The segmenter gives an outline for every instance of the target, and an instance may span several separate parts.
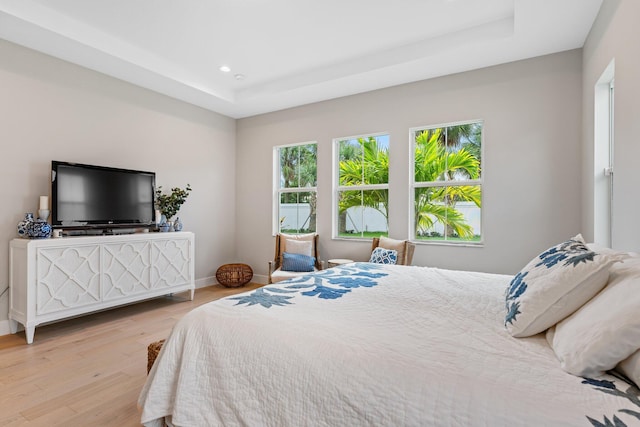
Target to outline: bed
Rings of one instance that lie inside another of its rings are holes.
[[[505,292],[514,276],[410,266],[352,263],[325,270],[202,305],[180,320],[164,344],[138,400],[144,426],[362,426],[616,426],[640,424],[638,389],[615,372],[592,378],[571,375],[562,369],[543,332],[526,338],[514,338],[505,330]]]

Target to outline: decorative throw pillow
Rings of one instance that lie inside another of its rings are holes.
[[[612,264],[625,258],[623,254],[611,254],[597,253],[588,249],[581,235],[577,235],[573,238],[548,249],[532,260],[514,277],[505,293],[505,302],[506,308],[505,327],[513,337],[526,337],[542,332],[573,313],[605,286],[609,276],[609,269]]]
[[[313,243],[312,241],[294,240],[288,240],[286,244],[286,252],[288,253],[305,255],[311,257],[312,255],[312,247]]]
[[[635,376],[626,372],[626,368],[633,372],[633,356],[640,347],[640,294],[638,286],[640,282],[640,258],[633,257],[611,267],[609,281],[606,287],[596,296],[575,312],[547,332],[547,340],[561,363],[561,368],[574,375],[594,377],[602,374],[606,371],[612,369],[621,362],[623,371],[630,377]],[[638,371],[636,363],[636,382]]]
[[[293,254],[286,252],[283,255],[283,260],[281,269],[284,271],[297,272],[310,272],[314,271],[315,258],[313,257],[301,254]]]
[[[312,250],[315,237],[315,233],[309,233],[305,234],[297,234],[299,235],[283,234],[280,235],[280,262],[283,262],[282,256],[284,252],[293,253],[299,253],[310,256],[313,256]],[[295,245],[302,242],[302,245]],[[307,252],[307,248],[309,248],[308,254]]]
[[[406,241],[402,240],[391,239],[384,236],[380,236],[379,243],[378,247],[397,251],[397,261],[400,261],[400,263],[404,263],[404,257],[405,251]]]
[[[380,247],[376,247],[372,252],[369,262],[373,263],[384,264],[396,264],[397,260],[397,251],[395,250],[385,249]]]

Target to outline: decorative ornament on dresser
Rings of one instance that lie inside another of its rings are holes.
[[[33,213],[25,213],[25,215],[24,219],[19,222],[17,226],[17,232],[19,237],[24,238],[29,238],[28,230],[29,224],[33,222],[34,218]]]
[[[177,187],[172,188],[170,194],[163,194],[161,185],[155,190],[156,202],[156,207],[164,217],[165,221],[159,224],[160,231],[180,231],[182,228],[182,222],[180,222],[178,218],[176,219],[179,223],[179,230],[175,230],[175,221],[171,220],[178,212],[192,190],[188,183],[184,189]]]
[[[170,224],[167,220],[166,216],[162,214],[158,224],[158,228],[160,232],[168,232],[170,229]]]
[[[32,212],[25,213],[25,218],[17,224],[17,230],[19,237],[34,239],[42,239],[51,237],[52,231],[52,227],[47,221],[50,212],[48,208],[49,206],[49,200],[48,196],[40,196],[40,200],[38,212],[39,219],[35,219]]]
[[[182,230],[183,226],[183,224],[178,216],[173,223],[173,225],[174,231],[178,232]]]
[[[49,206],[49,200],[48,196],[40,196],[40,201],[39,205],[38,214],[39,219],[44,220],[42,221],[47,221],[50,213]]]
[[[43,239],[51,237],[52,232],[52,228],[50,224],[42,219],[38,219],[29,223],[27,227],[28,237],[34,239]]]

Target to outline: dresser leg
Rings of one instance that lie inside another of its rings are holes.
[[[190,300],[193,301],[194,297],[194,295],[195,289],[191,289],[190,292]]]
[[[32,344],[33,342],[34,335],[35,331],[35,326],[30,326],[32,327],[25,327],[25,332],[27,344]]]

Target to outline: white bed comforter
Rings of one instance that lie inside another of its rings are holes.
[[[591,426],[608,425],[605,421],[634,425],[639,423],[636,389],[612,375],[598,380],[588,380],[564,373],[542,334],[531,338],[512,338],[504,329],[504,292],[511,276],[411,267],[354,263],[209,303],[192,311],[177,324],[160,353],[139,398],[143,425],[159,426],[165,421],[176,426]]]

